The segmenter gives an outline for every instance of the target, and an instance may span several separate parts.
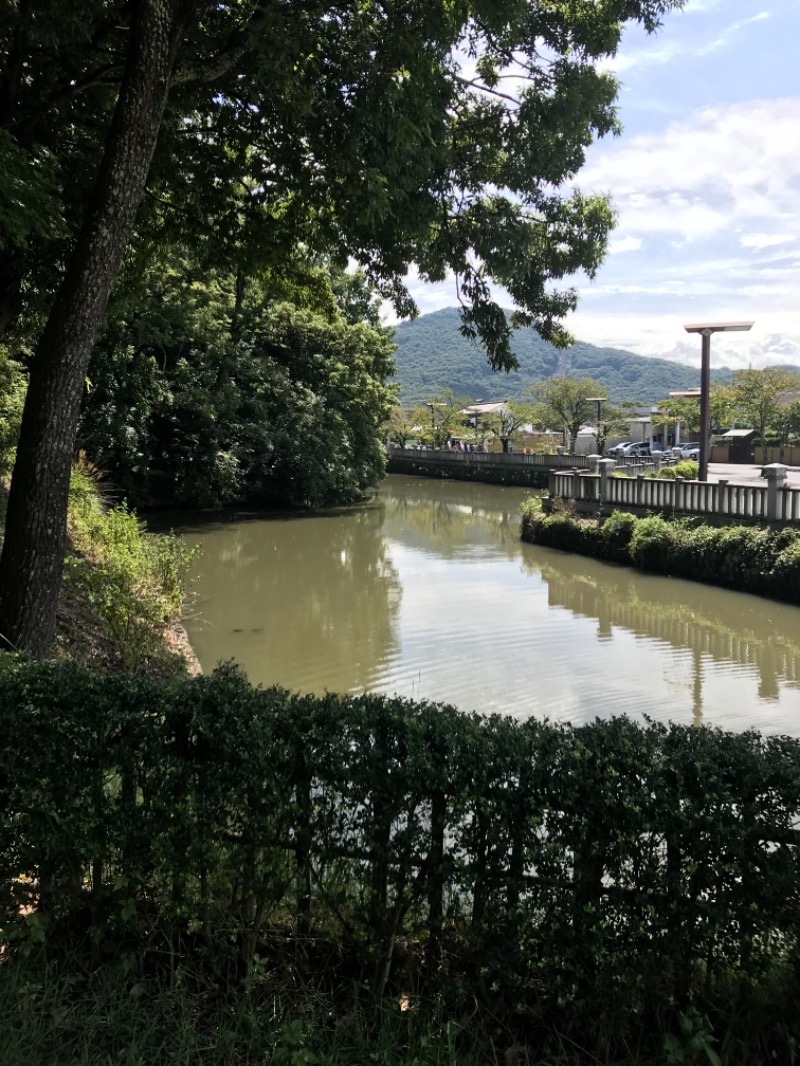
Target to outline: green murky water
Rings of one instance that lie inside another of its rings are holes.
[[[315,693],[378,691],[452,703],[464,709],[578,722],[616,714],[800,734],[800,609],[688,582],[653,576],[520,543],[518,509],[526,490],[391,476],[366,506],[318,515],[245,516],[181,526],[186,541],[204,546],[196,567],[195,599],[185,623],[205,671],[226,658],[238,660],[253,681]]]

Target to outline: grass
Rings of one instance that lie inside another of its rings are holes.
[[[166,678],[186,671],[186,661],[169,640],[169,627],[179,619],[186,590],[187,572],[196,552],[187,549],[175,534],[151,534],[124,502],[114,505],[104,496],[101,473],[82,454],[72,470],[67,524],[68,547],[58,608],[54,655],[74,660],[92,669],[121,670]],[[0,483],[0,547],[7,495],[6,488]]]
[[[144,975],[124,958],[87,969],[32,954],[0,961],[0,1066],[236,1066],[622,1066],[758,1066],[769,1061],[794,1066],[800,1062],[800,1031],[789,1007],[797,992],[797,979],[783,973],[738,985],[738,991],[719,991],[703,1008],[688,1007],[653,1016],[637,1032],[614,1029],[612,1004],[604,1017],[602,1010],[576,1033],[540,1025],[526,1035],[511,1019],[496,1017],[477,1007],[452,1018],[439,998],[428,1004],[404,997],[373,1006],[358,984],[325,993],[291,971],[271,972],[265,959],[261,974],[234,987],[208,978],[195,966],[181,965],[171,972]]]
[[[506,1063],[505,1051],[494,1052],[487,1042],[460,1041],[464,1026],[437,1018],[435,1010],[423,1018],[416,1009],[404,1010],[400,1001],[368,1009],[361,1004],[357,989],[336,998],[274,982],[269,976],[246,987],[224,990],[198,979],[197,971],[178,969],[172,977],[142,979],[123,972],[122,967],[109,965],[90,973],[67,972],[41,960],[7,960],[0,965],[0,1066],[193,1066],[332,1066],[373,1063],[383,1066],[483,1066]]]
[[[71,613],[97,619],[100,625],[96,643],[107,643],[104,667],[167,676],[185,669],[185,663],[168,648],[164,631],[179,618],[185,593],[187,572],[194,555],[174,534],[149,534],[137,516],[123,503],[112,506],[104,499],[100,474],[82,455],[72,470],[67,528],[72,552],[66,557],[61,615],[69,620]],[[76,627],[74,619],[72,625],[61,626],[58,641],[61,653],[71,658],[81,658],[81,651],[70,637]]]

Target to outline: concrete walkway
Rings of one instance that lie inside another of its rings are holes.
[[[731,484],[748,485],[766,485],[767,481],[762,475],[762,465],[731,464],[711,463],[709,467],[709,482],[716,482],[727,479]],[[787,467],[787,485],[793,488],[800,488],[800,467]]]

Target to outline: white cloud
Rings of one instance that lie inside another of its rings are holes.
[[[642,239],[634,236],[629,236],[619,239],[612,239],[609,244],[608,253],[610,255],[625,253],[639,250],[642,245]]]
[[[739,239],[740,244],[744,247],[754,248],[760,250],[765,248],[772,247],[795,241],[796,239],[795,234],[767,233],[751,233],[742,235]]]
[[[765,10],[754,15],[731,24],[716,39],[694,50],[693,55],[703,57],[721,49],[730,43],[735,34],[747,26],[771,18],[770,13]]]
[[[800,241],[800,216],[797,205],[797,190],[800,186],[800,156],[795,152],[796,131],[800,124],[800,98],[769,101],[755,101],[700,111],[660,131],[593,147],[579,181],[585,190],[610,192],[619,216],[614,240],[622,247],[633,247],[626,242],[650,237],[633,256],[624,257],[637,285],[657,287],[670,272],[703,280],[712,277],[725,283],[755,281],[768,261],[784,262],[772,279],[782,300],[795,300],[797,279],[794,267],[787,261],[791,242]],[[602,283],[609,283],[609,273],[620,270],[609,261],[599,275]]]
[[[750,25],[770,19],[772,15],[769,11],[763,10],[754,15],[735,21],[706,41],[696,42],[685,33],[680,32],[682,25],[679,18],[670,24],[673,35],[654,44],[651,40],[642,47],[627,51],[623,49],[616,57],[601,61],[601,69],[609,70],[618,75],[637,68],[664,65],[678,59],[690,63],[695,59],[705,57],[730,45],[741,31]],[[696,13],[704,12],[719,5],[712,3],[702,6],[694,4],[683,12]]]
[[[568,320],[567,326],[579,339],[601,346],[620,347],[638,354],[656,356],[699,367],[700,348],[698,339],[685,333],[684,324],[698,320],[754,320],[753,329],[747,333],[716,334],[712,340],[711,367],[729,366],[735,369],[790,363],[800,364],[800,311],[750,316],[733,302],[720,301],[711,312],[701,311],[687,307],[684,312],[642,315],[630,301],[627,311],[595,311],[585,304]]]
[[[720,6],[724,0],[690,0],[683,9],[683,14],[697,14],[706,12]]]

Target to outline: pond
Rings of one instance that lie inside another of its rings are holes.
[[[230,658],[242,665],[253,683],[278,684],[299,692],[384,692],[453,704],[462,709],[579,723],[616,714],[800,735],[800,611],[795,607],[690,582],[654,576],[520,542],[519,507],[527,490],[398,476],[389,476],[366,505],[325,513],[226,516],[176,527],[188,543],[202,545],[185,626],[205,671]]]

